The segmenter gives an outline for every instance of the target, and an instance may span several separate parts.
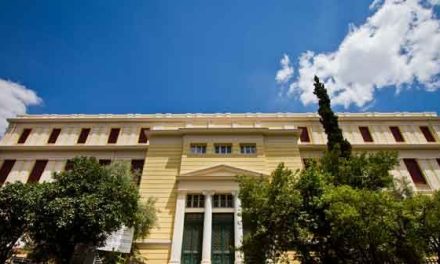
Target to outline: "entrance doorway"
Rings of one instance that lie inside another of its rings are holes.
[[[185,213],[184,228],[183,238],[182,253],[182,264],[200,264],[201,262],[202,251],[203,229],[203,213]]]
[[[233,264],[235,256],[234,239],[234,213],[214,213],[212,223],[212,260],[212,264]]]

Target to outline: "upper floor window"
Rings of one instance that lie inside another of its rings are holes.
[[[0,169],[0,185],[2,185],[6,180],[12,169],[15,164],[16,161],[14,160],[4,160],[2,165]]]
[[[45,168],[48,162],[48,160],[36,160],[36,161],[32,170],[29,176],[27,183],[38,183]]]
[[[416,160],[414,159],[403,159],[405,165],[414,183],[417,185],[417,184],[422,185],[426,185],[427,183],[425,178]]]
[[[359,127],[359,129],[361,133],[362,137],[365,143],[366,142],[373,142],[373,139],[368,127]]]
[[[240,144],[240,150],[241,154],[255,154],[256,152],[256,145],[254,144]]]
[[[399,127],[396,126],[393,126],[389,127],[389,128],[396,142],[403,142],[405,141],[401,132],[399,128]]]
[[[428,143],[429,142],[434,142],[436,141],[428,126],[420,126],[420,129],[424,136]]]
[[[79,136],[77,142],[78,144],[82,144],[86,143],[87,139],[91,129],[89,128],[82,128]]]
[[[111,144],[115,144],[117,142],[120,131],[120,128],[112,128],[109,135],[108,139],[108,143]]]
[[[149,128],[141,128],[139,136],[138,143],[146,143],[148,142],[148,138],[146,132],[149,131]]]
[[[232,145],[230,144],[215,144],[215,153],[218,154],[231,154],[232,152]]]
[[[300,141],[303,142],[310,142],[310,139],[307,127],[297,127],[299,128],[301,132],[300,137]]]
[[[33,129],[28,128],[24,128],[19,138],[17,143],[21,144],[25,143],[30,134],[32,130]]]
[[[230,208],[234,207],[233,202],[233,195],[229,194],[215,194],[213,198],[213,207],[216,208]]]
[[[50,135],[47,143],[52,144],[56,143],[58,137],[61,131],[61,129],[59,128],[55,128],[53,129],[52,130],[52,131]]]
[[[206,152],[206,144],[191,144],[191,153],[194,154],[205,154]]]
[[[200,194],[188,194],[186,198],[186,207],[189,208],[203,208],[204,206],[204,195]]]

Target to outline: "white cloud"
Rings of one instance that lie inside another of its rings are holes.
[[[282,84],[284,84],[288,82],[292,78],[294,71],[293,67],[291,65],[289,56],[286,54],[284,54],[282,59],[280,61],[281,69],[277,72],[276,76],[275,80],[276,78],[277,83]]]
[[[40,104],[43,101],[38,97],[35,92],[19,84],[6,80],[0,79],[0,136],[3,134],[7,127],[7,123],[6,119],[13,117],[17,115],[26,113],[27,106]]]
[[[332,98],[332,102],[347,107],[353,104],[359,107],[363,107],[374,100],[374,92],[378,89],[396,87],[398,92],[403,88],[413,84],[419,84],[428,91],[434,91],[440,88],[440,22],[433,12],[433,5],[440,0],[429,0],[429,2],[421,0],[374,0],[370,7],[375,10],[363,25],[358,26],[350,25],[348,33],[342,41],[336,51],[327,53],[316,53],[309,51],[302,54],[298,61],[298,73],[290,83],[287,93],[299,97],[302,103],[306,105],[316,101],[313,91],[313,78],[316,74],[326,85]],[[279,73],[285,69],[284,64],[277,74],[277,82]]]

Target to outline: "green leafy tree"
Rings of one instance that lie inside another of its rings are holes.
[[[352,148],[350,143],[343,137],[342,131],[339,126],[338,122],[338,118],[331,108],[331,102],[324,84],[320,82],[319,78],[316,75],[314,78],[314,93],[317,97],[319,106],[318,111],[319,116],[320,114],[320,121],[325,131],[328,140],[327,145],[329,151],[337,151],[341,157],[347,158],[350,157]]]
[[[92,248],[102,246],[108,235],[122,227],[122,225],[135,228],[135,233],[139,236],[147,234],[154,220],[154,209],[151,201],[144,206],[140,201],[140,197],[137,188],[133,183],[133,176],[127,164],[116,164],[108,166],[100,166],[95,158],[80,157],[73,159],[73,165],[71,170],[54,174],[54,182],[42,184],[43,192],[34,209],[34,216],[28,233],[33,242],[32,258],[41,261],[53,260],[57,263],[69,263],[76,249],[87,247]]]
[[[244,253],[246,263],[263,264],[268,258],[276,262],[283,258],[285,253],[289,248],[295,238],[296,224],[301,201],[299,192],[292,190],[295,183],[295,173],[286,168],[281,163],[271,176],[271,181],[266,178],[256,178],[244,176],[240,176],[240,198],[242,202],[242,215],[245,226],[245,231],[242,249]],[[285,232],[292,235],[285,235]]]
[[[304,263],[422,263],[429,245],[433,252],[437,252],[440,239],[436,231],[440,218],[440,201],[438,207],[435,198],[440,199],[440,194],[436,194],[433,199],[422,196],[415,196],[405,183],[397,184],[390,172],[397,163],[397,154],[393,152],[384,152],[352,154],[350,144],[342,135],[336,116],[330,106],[330,100],[323,84],[315,76],[315,93],[319,100],[319,112],[322,124],[328,137],[328,149],[320,159],[312,161],[307,168],[299,173],[293,173],[282,166],[275,170],[270,179],[257,179],[249,177],[240,177],[240,196],[242,200],[244,226],[249,231],[245,237],[243,247],[246,263],[263,263],[268,258],[279,262],[286,251],[293,250],[299,260]],[[279,201],[291,196],[295,198],[290,205]]]
[[[26,231],[28,228],[29,219],[31,216],[31,210],[34,206],[34,203],[36,199],[36,191],[33,185],[28,185],[18,182],[14,183],[8,184],[0,188],[0,263],[5,263],[8,258],[12,255],[12,250],[14,246],[20,238]]]

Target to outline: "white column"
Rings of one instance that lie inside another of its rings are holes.
[[[242,245],[243,234],[243,230],[241,212],[241,202],[238,196],[238,192],[234,192],[233,194],[234,198],[234,228],[235,256],[235,264],[239,264],[243,263],[243,257],[242,253],[239,249]]]
[[[210,264],[211,262],[211,254],[212,232],[212,198],[213,192],[204,192],[205,198],[204,220],[203,234],[202,251],[202,259],[201,263],[204,264]]]
[[[186,202],[186,193],[182,192],[179,192],[177,197],[175,215],[173,236],[171,248],[171,257],[169,263],[172,264],[179,264],[181,259],[182,244],[184,227],[185,210]]]

